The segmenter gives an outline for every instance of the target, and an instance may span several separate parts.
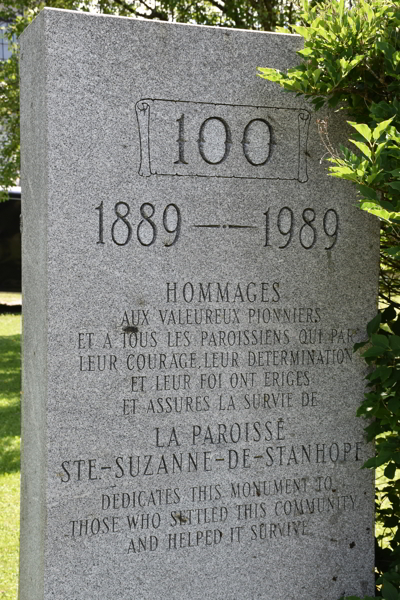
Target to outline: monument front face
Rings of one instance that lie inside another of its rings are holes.
[[[375,311],[378,264],[378,224],[358,210],[350,186],[327,177],[315,114],[303,101],[256,77],[256,66],[290,67],[298,61],[299,37],[149,22],[45,9],[22,36],[22,91],[24,302],[25,331],[23,500],[21,547],[21,600],[244,600],[336,600],[342,595],[373,594],[373,482],[370,473],[359,469],[372,450],[364,443],[363,422],[353,416],[364,392],[365,363],[352,349]],[[332,115],[329,125],[333,145],[344,124]]]

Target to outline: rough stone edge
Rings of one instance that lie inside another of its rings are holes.
[[[262,31],[260,30],[253,30],[242,28],[236,28],[210,25],[206,25],[194,23],[182,23],[175,21],[166,21],[150,19],[132,16],[122,16],[118,15],[89,12],[55,7],[49,7],[45,6],[39,14],[46,13],[49,15],[57,13],[68,13],[71,15],[78,15],[91,18],[112,19],[135,21],[149,23],[154,23],[162,27],[168,27],[172,26],[208,29],[222,31],[226,30],[230,32],[238,32],[262,35],[284,36],[292,38],[302,38],[299,34],[294,33]],[[36,20],[37,16],[32,23],[24,31],[22,35],[27,31]]]
[[[21,468],[21,512],[19,600],[42,600],[44,596],[44,568],[46,525],[46,478],[47,444],[46,421],[47,392],[47,215],[48,181],[47,148],[47,78],[46,73],[47,55],[45,39],[46,35],[46,14],[40,14],[21,37],[20,71],[21,81],[21,162],[22,212],[22,279],[23,313],[22,428]]]

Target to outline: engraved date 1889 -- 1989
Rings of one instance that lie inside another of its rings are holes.
[[[228,222],[195,223],[189,226],[199,231],[204,230],[259,230],[263,233],[259,238],[264,248],[274,247],[282,250],[294,245],[305,250],[317,249],[332,250],[337,244],[340,232],[340,221],[338,212],[334,208],[318,211],[311,207],[304,208],[285,206],[279,209],[268,208],[260,217],[259,225]],[[98,212],[96,244],[101,246],[109,242],[117,246],[124,246],[135,242],[144,247],[150,247],[158,242],[168,248],[173,246],[180,240],[182,229],[182,214],[180,208],[174,203],[169,203],[163,208],[156,208],[154,204],[147,202],[133,208],[131,203],[123,201],[117,202],[106,212],[103,201],[94,209]]]

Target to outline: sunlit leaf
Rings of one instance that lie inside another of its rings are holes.
[[[349,124],[360,133],[361,136],[369,142],[371,142],[372,138],[372,132],[368,125],[354,122],[348,121]]]

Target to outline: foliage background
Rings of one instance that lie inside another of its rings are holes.
[[[381,223],[381,262],[380,295],[384,309],[367,325],[368,341],[356,345],[355,350],[362,348],[364,358],[372,367],[367,379],[369,388],[357,415],[368,418],[366,430],[367,438],[376,442],[376,456],[365,463],[364,468],[383,467],[387,482],[376,494],[376,516],[382,528],[377,537],[376,561],[378,593],[386,600],[400,600],[400,480],[396,476],[400,467],[400,319],[399,313],[400,201],[400,4],[391,0],[355,0],[350,4],[342,0],[325,1],[313,7],[308,1],[304,0],[301,16],[304,25],[294,25],[292,29],[304,37],[304,49],[298,52],[303,62],[285,73],[269,68],[259,68],[260,76],[278,83],[286,90],[308,98],[317,110],[326,105],[337,110],[345,110],[351,119],[350,124],[354,131],[349,147],[333,148],[329,139],[329,121],[320,119],[320,132],[332,165],[330,169],[332,176],[352,181],[358,189],[360,208],[377,216]]]

